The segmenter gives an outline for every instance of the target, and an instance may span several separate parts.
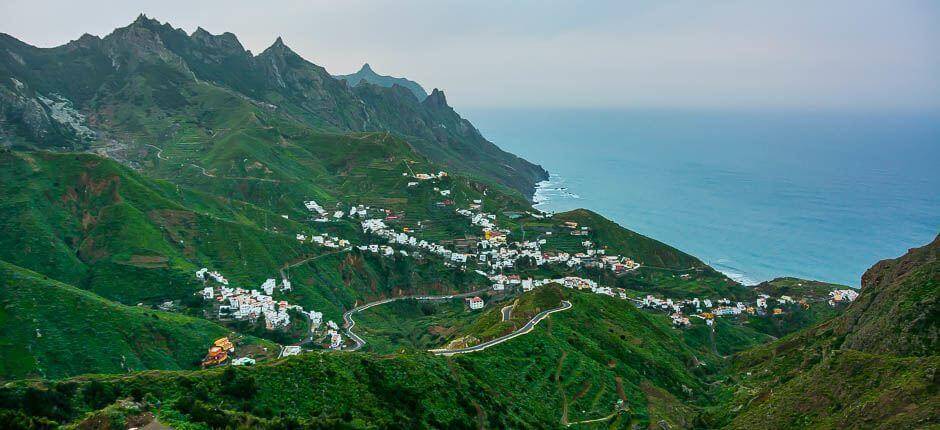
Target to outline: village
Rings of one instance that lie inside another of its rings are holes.
[[[336,323],[328,320],[324,328],[322,312],[313,310],[307,311],[299,305],[292,305],[286,300],[275,300],[273,296],[276,289],[283,294],[292,290],[292,285],[288,279],[282,278],[280,284],[273,278],[269,278],[262,283],[259,290],[255,289],[231,288],[227,279],[217,271],[211,271],[207,268],[202,268],[195,272],[195,277],[205,284],[204,288],[197,293],[207,302],[212,303],[211,316],[221,321],[246,321],[254,323],[263,318],[265,330],[284,329],[291,325],[291,311],[308,319],[310,339],[325,338],[325,346],[330,349],[339,349],[345,341]],[[224,342],[218,341],[211,348],[203,362],[204,366],[218,365],[227,360],[228,352],[235,350],[226,337]],[[301,352],[299,348],[285,348],[281,351],[280,356],[295,355]],[[254,364],[243,359],[241,364]]]
[[[805,298],[795,299],[786,295],[772,297],[766,294],[759,294],[754,303],[735,302],[726,298],[711,299],[707,298],[701,299],[697,297],[690,299],[675,300],[670,298],[659,298],[652,295],[647,295],[642,299],[633,299],[638,307],[660,311],[667,313],[675,326],[683,327],[691,325],[690,317],[703,319],[708,326],[713,326],[715,318],[726,316],[736,316],[744,314],[761,316],[770,315],[774,316],[784,314],[784,306],[789,305],[798,305],[807,310],[812,304]],[[835,290],[830,293],[830,297],[827,302],[829,306],[852,302],[859,294],[852,290]]]
[[[553,284],[634,302],[637,307],[667,314],[676,328],[691,326],[691,318],[700,318],[713,327],[715,318],[742,315],[782,315],[786,305],[798,304],[808,308],[810,303],[787,296],[773,297],[762,294],[751,304],[724,298],[698,298],[684,299],[662,298],[651,295],[631,297],[626,289],[603,286],[594,280],[575,276],[536,279],[513,273],[521,262],[537,267],[557,267],[563,270],[598,269],[621,275],[638,269],[642,264],[626,256],[608,255],[607,250],[586,239],[579,241],[583,251],[572,253],[541,249],[548,241],[544,238],[518,241],[510,240],[511,231],[497,226],[497,215],[483,211],[481,199],[473,199],[468,207],[453,209],[456,214],[468,219],[470,225],[479,229],[479,236],[465,236],[436,243],[416,237],[413,230],[405,225],[398,230],[387,225],[399,220],[401,215],[390,210],[362,205],[350,205],[348,210],[328,210],[314,200],[303,201],[304,207],[314,215],[313,222],[320,223],[357,220],[362,232],[375,243],[356,244],[328,233],[295,233],[296,240],[333,249],[355,249],[382,257],[419,258],[426,254],[440,258],[444,266],[473,270],[490,281],[492,291],[499,293],[512,289],[527,292],[544,285]],[[255,321],[263,317],[266,330],[285,330],[291,323],[291,312],[306,318],[310,325],[310,339],[318,339],[322,349],[343,349],[347,341],[334,321],[323,322],[323,314],[273,297],[275,291],[284,294],[292,290],[291,282],[284,276],[279,284],[273,277],[268,279],[257,289],[231,288],[227,279],[218,272],[203,268],[195,273],[206,285],[199,293],[205,301],[214,303],[213,311],[219,320]],[[410,189],[448,177],[446,172],[402,174],[414,179],[406,184]],[[558,226],[572,237],[590,237],[591,227],[564,220]],[[854,300],[858,293],[852,290],[837,290],[830,293],[829,306]],[[225,362],[219,359],[230,343],[222,342],[207,354],[205,365],[216,365]],[[436,204],[440,207],[454,206],[451,190],[434,187],[433,191],[445,199]],[[469,311],[484,309],[485,301],[479,296],[465,298]],[[299,344],[282,347],[279,356],[302,354],[303,348]],[[539,220],[551,219],[553,214],[526,212],[530,216]],[[245,358],[237,364],[252,364]]]

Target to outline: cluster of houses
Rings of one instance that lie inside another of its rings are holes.
[[[606,255],[606,249],[596,249],[591,241],[582,241],[585,251],[572,254],[564,252],[543,252],[541,246],[547,243],[546,239],[509,242],[508,238],[509,230],[499,230],[495,223],[496,215],[472,210],[480,206],[482,200],[474,200],[470,209],[456,209],[458,214],[468,217],[472,225],[481,227],[483,238],[472,236],[434,243],[411,236],[407,228],[399,233],[385,224],[388,219],[371,218],[361,221],[362,232],[375,235],[388,241],[388,243],[417,248],[442,257],[449,264],[458,266],[472,261],[494,273],[513,269],[521,258],[530,261],[537,266],[552,264],[564,265],[570,268],[580,267],[605,269],[620,274],[636,269],[641,265],[629,258],[617,255]],[[359,250],[390,256],[395,254],[396,250],[388,245],[360,245]],[[400,249],[398,253],[407,256],[408,252]]]
[[[557,278],[534,279],[532,278],[522,278],[518,275],[511,275],[498,274],[488,277],[493,282],[492,287],[493,291],[503,291],[508,287],[519,286],[525,293],[539,287],[553,283],[562,285],[567,288],[577,289],[583,291],[588,290],[594,293],[622,299],[627,299],[626,289],[621,288],[615,288],[599,285],[596,281],[580,277],[572,276]]]
[[[596,249],[591,241],[586,240],[581,243],[586,250],[573,255],[563,252],[543,252],[540,247],[547,243],[546,238],[532,241],[508,242],[508,230],[500,230],[495,226],[496,216],[479,210],[481,200],[474,200],[469,209],[457,209],[456,213],[470,218],[471,224],[481,227],[484,239],[478,242],[478,251],[475,255],[479,262],[495,271],[513,268],[519,259],[529,259],[537,266],[548,264],[564,264],[571,268],[582,267],[608,269],[616,273],[625,273],[640,267],[638,263],[629,258],[616,255],[606,255],[606,249]],[[579,226],[574,222],[566,221],[563,226],[580,235],[587,235],[590,230],[585,226]]]
[[[296,239],[301,242],[306,242],[308,241],[329,248],[337,249],[339,248],[348,247],[351,243],[347,240],[332,236],[330,234],[326,233],[308,236],[302,233],[296,234]]]
[[[370,207],[362,205],[352,205],[348,211],[338,210],[331,212],[328,211],[315,201],[313,200],[303,202],[304,206],[311,212],[315,213],[318,217],[314,221],[322,223],[341,219],[345,217],[354,218],[360,217],[358,218],[366,217]]]
[[[410,176],[420,181],[425,181],[445,178],[449,175],[444,171],[440,171],[436,173],[418,173]],[[401,176],[409,176],[408,172],[403,172]]]
[[[714,299],[701,299],[696,297],[691,299],[680,299],[660,298],[649,295],[642,299],[635,300],[638,307],[658,310],[669,313],[675,326],[687,326],[691,324],[687,315],[704,319],[709,326],[714,325],[714,318],[725,316],[735,316],[743,314],[754,315],[781,315],[785,313],[783,306],[797,304],[807,309],[810,305],[806,299],[796,299],[787,295],[772,297],[766,294],[760,294],[753,303],[735,302],[724,298]],[[853,290],[835,290],[830,293],[829,305],[841,302],[852,302],[859,294]]]
[[[197,270],[195,274],[196,278],[202,281],[206,281],[207,279],[211,279],[222,285],[228,285],[228,280],[217,271],[209,271],[208,268],[202,268]]]
[[[839,303],[845,303],[854,301],[858,297],[859,293],[855,290],[847,289],[841,290],[834,290],[830,292],[830,298],[828,302],[830,306],[835,306]]]
[[[227,281],[223,284],[216,279],[216,285],[206,284],[202,290],[198,292],[206,301],[215,301],[217,305],[217,315],[219,319],[243,320],[256,321],[259,317],[264,316],[266,329],[271,330],[289,327],[291,321],[289,310],[293,310],[309,318],[312,332],[318,330],[323,322],[323,314],[314,310],[306,311],[300,305],[293,305],[285,300],[275,300],[273,294],[279,285],[281,292],[286,292],[292,289],[290,281],[282,278],[280,285],[272,277],[262,283],[259,290],[254,289],[230,288]],[[206,273],[210,273],[204,268],[197,272],[197,278],[207,281]],[[327,325],[335,332],[339,329],[333,321],[328,321]],[[339,344],[343,342],[340,334],[336,333],[340,337]],[[330,343],[336,343],[335,339]]]
[[[397,232],[393,229],[388,227],[382,219],[371,218],[362,221],[361,226],[364,233],[371,234],[387,240],[390,244],[394,244],[413,247],[444,258],[447,262],[460,263],[466,263],[469,256],[468,254],[450,250],[441,245],[423,240],[419,240],[405,232]],[[375,253],[387,256],[393,255],[396,251],[389,245],[380,245],[372,244],[370,245],[359,245],[358,249]],[[404,250],[397,251],[404,256],[409,256],[408,252]]]

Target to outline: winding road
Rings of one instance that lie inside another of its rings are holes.
[[[505,306],[501,310],[502,317],[502,321],[509,321],[511,318],[511,313],[515,305],[515,301],[513,304]]]
[[[490,287],[470,292],[449,295],[434,296],[420,295],[403,296],[384,299],[364,304],[351,309],[347,311],[343,314],[344,326],[346,334],[357,344],[344,350],[350,351],[354,351],[359,349],[366,344],[365,340],[353,332],[352,329],[355,325],[352,314],[380,305],[400,300],[405,300],[409,299],[418,300],[442,300],[469,297],[479,295],[490,290]]]
[[[557,312],[563,311],[571,308],[572,304],[568,301],[562,301],[560,307],[546,310],[541,312],[535,316],[522,327],[511,333],[482,343],[471,347],[462,348],[450,350],[448,349],[433,349],[428,351],[436,355],[450,356],[452,355],[476,352],[504,342],[528,333],[532,331],[536,325],[551,314]]]

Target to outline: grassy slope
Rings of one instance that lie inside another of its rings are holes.
[[[439,347],[473,320],[477,315],[467,309],[463,299],[439,302],[398,301],[368,309],[356,316],[357,331],[367,342],[366,348],[377,353],[390,353],[405,350],[421,351]]]
[[[568,212],[557,214],[551,219],[553,223],[560,224],[564,221],[573,221],[592,228],[588,237],[576,237],[570,236],[567,229],[561,229],[561,235],[557,232],[548,238],[549,244],[570,252],[578,251],[582,240],[590,240],[606,248],[608,254],[617,254],[633,258],[644,267],[623,277],[615,277],[609,271],[595,273],[592,277],[597,277],[606,284],[636,291],[649,292],[672,297],[720,297],[749,298],[754,296],[753,291],[744,287],[711,268],[700,260],[671,246],[629,230],[591,211],[584,209],[577,209]]]
[[[841,289],[849,289],[850,287],[843,285],[791,277],[781,277],[755,285],[754,288],[757,292],[776,297],[787,295],[794,298],[804,298],[816,300],[828,300],[830,291]]]
[[[185,369],[197,367],[208,345],[215,339],[230,334],[227,329],[204,320],[175,314],[116,304],[91,293],[44,277],[34,272],[0,261],[0,340],[0,373],[3,379],[31,377],[59,378],[89,372],[116,373],[146,369]]]
[[[940,395],[937,391],[935,370],[940,363],[936,348],[937,318],[936,291],[940,269],[937,260],[940,238],[927,246],[915,249],[897,259],[880,262],[864,274],[860,296],[842,315],[811,328],[795,333],[769,345],[759,347],[736,356],[728,374],[730,379],[729,404],[713,417],[713,425],[728,421],[733,428],[747,428],[759,423],[766,428],[819,427],[911,428],[940,424]]]
[[[273,276],[284,261],[315,251],[311,246],[298,244],[291,235],[265,231],[259,219],[273,220],[268,226],[285,230],[300,229],[288,221],[245,205],[189,191],[142,177],[111,161],[92,156],[43,153],[2,153],[0,157],[2,163],[0,193],[4,196],[0,221],[4,226],[0,256],[10,262],[92,291],[108,298],[130,304],[139,302],[188,297],[198,287],[191,273],[201,265],[217,268],[234,280],[252,285]]]
[[[226,377],[240,382],[239,396],[226,391],[220,369],[196,372],[149,372],[91,378],[104,384],[110,401],[93,404],[82,393],[89,389],[89,378],[76,379],[78,394],[68,396],[69,411],[32,411],[65,421],[80,418],[84,411],[100,408],[115,399],[133,395],[162,401],[160,416],[188,421],[229,420],[243,422],[249,417],[234,415],[242,409],[266,423],[276,413],[310,422],[335,419],[356,425],[467,428],[482,424],[495,428],[535,426],[543,428],[560,427],[566,410],[568,423],[611,415],[618,400],[623,399],[629,413],[615,414],[608,423],[619,429],[664,419],[671,423],[690,422],[695,408],[679,407],[680,402],[707,403],[707,387],[697,377],[712,364],[697,365],[699,359],[714,360],[685,347],[674,329],[621,301],[577,292],[557,290],[575,305],[571,310],[553,315],[529,334],[479,353],[447,358],[408,353],[382,357],[367,353],[310,354],[242,370]],[[11,384],[0,391],[7,408],[28,408],[29,399],[40,397],[29,384]],[[39,389],[56,391],[56,383],[45,383]],[[254,384],[256,390],[243,389]]]

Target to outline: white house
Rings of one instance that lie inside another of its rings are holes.
[[[291,345],[289,346],[285,346],[283,350],[282,351],[281,356],[284,357],[296,355],[299,355],[301,352],[301,346]]]
[[[230,363],[234,366],[254,365],[257,362],[253,358],[247,357],[243,357],[235,359]]]
[[[276,280],[272,278],[268,278],[261,286],[262,291],[267,295],[272,295],[275,287],[276,287]]]

